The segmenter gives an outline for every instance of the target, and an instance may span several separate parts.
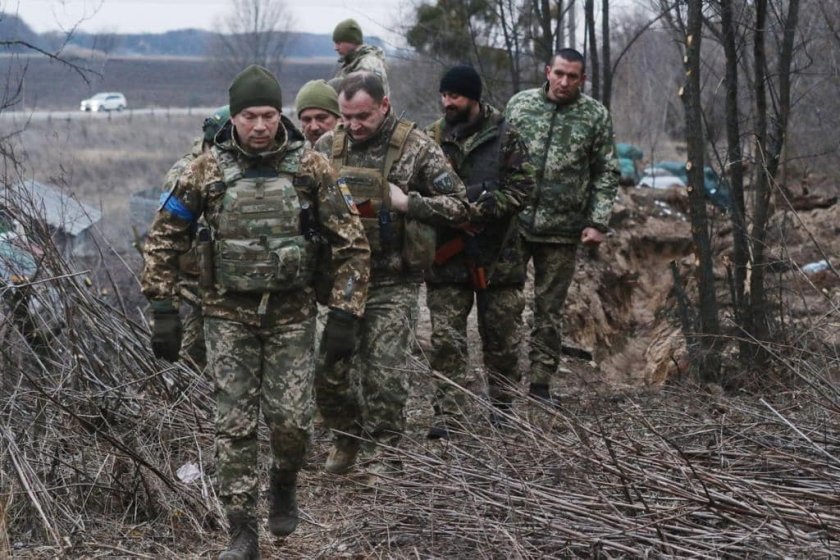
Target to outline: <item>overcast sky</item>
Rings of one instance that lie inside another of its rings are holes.
[[[232,10],[232,0],[0,0],[0,6],[4,12],[17,13],[35,32],[68,29],[77,24],[84,32],[111,31],[123,33],[157,33],[170,30],[188,28],[212,29],[217,20]],[[389,29],[398,28],[414,3],[410,0],[285,0],[294,20],[293,30],[318,33],[331,33],[336,23],[351,16],[360,23],[365,35],[377,35],[391,43],[399,43],[400,37]]]

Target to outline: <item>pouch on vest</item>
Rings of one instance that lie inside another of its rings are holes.
[[[311,285],[315,266],[315,242],[307,240],[301,233],[301,205],[298,194],[288,176],[237,178],[228,184],[222,204],[213,254],[216,287],[230,291],[266,293],[295,290]]]
[[[371,251],[372,256],[380,255],[400,247],[403,243],[403,218],[389,210],[386,197],[390,187],[379,170],[369,168],[349,167],[342,167],[339,171],[339,180],[345,184],[353,196],[354,202],[359,210],[359,217],[364,227],[365,232]]]
[[[216,284],[223,289],[240,292],[273,292],[299,289],[311,284],[314,264],[307,242],[302,236],[283,238],[268,238],[256,240],[218,240],[215,245]]]

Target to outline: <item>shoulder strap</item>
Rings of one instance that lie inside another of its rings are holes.
[[[299,169],[301,160],[304,152],[304,147],[302,143],[300,143],[293,148],[287,151],[280,164],[279,171],[283,173],[288,173],[293,175],[297,174]]]
[[[415,126],[414,122],[400,120],[397,124],[394,131],[390,137],[388,151],[385,160],[383,170],[383,175],[386,181],[395,162],[401,155],[408,137]]]
[[[346,133],[343,129],[336,128],[334,132],[332,147],[331,160],[332,165],[335,170],[339,169],[343,166],[345,157]]]
[[[220,149],[214,145],[211,149],[211,153],[218,165],[222,173],[225,184],[229,186],[242,177],[242,171],[240,167],[236,162],[232,154],[226,151]]]
[[[436,144],[441,145],[442,139],[443,125],[443,121],[437,121],[434,126],[434,133],[433,138]]]

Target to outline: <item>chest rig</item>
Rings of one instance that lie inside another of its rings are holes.
[[[296,290],[312,284],[316,260],[316,247],[303,230],[303,224],[310,223],[313,210],[310,202],[301,199],[292,179],[298,171],[301,155],[301,149],[292,151],[283,161],[279,171],[273,167],[263,167],[243,171],[232,154],[213,147],[213,153],[223,174],[225,189],[218,214],[218,223],[214,230],[213,255],[214,283],[220,289],[238,292],[266,293]]]
[[[383,268],[395,273],[405,270],[422,270],[430,260],[427,256],[419,256],[416,231],[420,228],[415,220],[406,220],[403,214],[391,211],[390,190],[387,179],[394,164],[401,155],[408,137],[415,125],[406,121],[399,121],[390,137],[387,152],[381,169],[349,166],[345,165],[348,138],[345,130],[337,130],[334,137],[332,155],[332,166],[338,171],[339,181],[349,189],[359,213],[370,247],[374,269]]]
[[[455,141],[443,138],[444,122],[440,122],[434,127],[433,134],[435,142],[439,144],[453,168],[465,184],[468,200],[474,203],[483,192],[492,192],[500,189],[502,171],[500,154],[502,141],[509,127],[506,120],[502,120],[493,133],[483,132],[473,135],[460,145]]]

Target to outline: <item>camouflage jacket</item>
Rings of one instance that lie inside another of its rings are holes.
[[[339,60],[341,65],[334,78],[328,83],[336,89],[342,79],[352,72],[361,71],[368,71],[379,76],[382,82],[386,95],[390,95],[386,68],[384,51],[380,48],[372,45],[362,44],[356,50]]]
[[[293,183],[302,202],[314,203],[320,233],[331,246],[334,284],[329,299],[330,307],[347,311],[358,316],[363,315],[369,275],[369,248],[361,225],[336,184],[336,176],[326,159],[314,151],[303,147],[303,136],[284,116],[282,125],[278,130],[275,149],[256,155],[243,151],[232,136],[230,122],[216,139],[219,150],[230,153],[243,170],[267,165],[280,173],[285,162],[301,151],[298,171],[293,177]],[[170,194],[175,203],[172,211],[169,202],[160,210],[152,224],[145,249],[145,265],[141,280],[143,294],[150,299],[175,299],[178,279],[178,256],[190,248],[190,230],[202,215],[212,231],[217,230],[223,210],[221,205],[226,187],[220,166],[211,152],[198,157],[185,168]],[[272,292],[265,303],[260,294],[227,292],[212,286],[202,291],[202,309],[205,316],[221,318],[258,326],[298,322],[315,314],[314,288],[307,287],[295,293]]]
[[[591,226],[605,232],[618,186],[619,169],[615,151],[611,118],[606,108],[598,102],[583,94],[570,103],[563,105],[549,101],[544,87],[523,91],[512,97],[508,103],[505,114],[509,121],[516,126],[525,140],[536,172],[536,191],[531,203],[520,215],[524,236],[533,241],[555,243],[578,243],[583,228]]]
[[[179,256],[180,288],[180,296],[193,305],[199,305],[198,286],[198,276],[196,247],[194,243],[196,229],[201,226],[197,222],[190,230],[191,245],[189,250]],[[185,168],[203,152],[203,137],[199,137],[194,140],[190,151],[179,159],[168,171],[164,180],[163,191],[161,195],[161,203],[167,197],[169,192],[173,189]]]
[[[519,240],[516,216],[524,206],[532,193],[534,185],[533,171],[524,142],[515,128],[505,122],[504,116],[492,106],[483,103],[478,121],[467,126],[448,127],[442,117],[425,129],[442,147],[454,169],[465,184],[470,201],[481,200],[474,207],[470,221],[483,228],[473,238],[453,228],[439,228],[437,239],[440,260],[448,256],[447,249],[466,239],[469,246],[436,265],[426,274],[426,281],[434,283],[468,283],[470,278],[467,262],[468,256],[474,266],[482,266],[489,274],[488,283],[498,285],[522,284],[525,279],[525,264]]]
[[[414,129],[409,134],[401,154],[394,163],[386,180],[396,185],[409,195],[407,218],[435,226],[446,226],[465,222],[469,219],[470,211],[463,182],[455,174],[439,146],[420,130]],[[345,135],[347,144],[344,153],[345,166],[378,169],[383,170],[391,136],[399,121],[391,110],[379,128],[370,138],[359,142],[353,141],[349,134]],[[389,263],[375,254],[371,256],[372,281],[379,283],[410,282],[422,282],[422,274],[398,277],[386,271],[390,270]],[[332,155],[335,131],[330,131],[319,139],[315,147],[320,153]]]

